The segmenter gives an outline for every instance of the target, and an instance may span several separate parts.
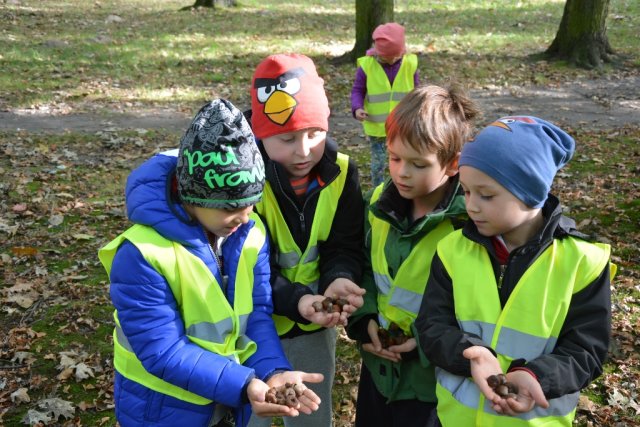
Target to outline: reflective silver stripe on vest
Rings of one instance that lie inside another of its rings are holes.
[[[379,293],[387,296],[391,288],[391,283],[390,278],[386,275],[374,272],[374,280]]]
[[[408,93],[409,92],[393,92],[391,99],[392,101],[396,101],[398,102],[402,100]]]
[[[366,120],[370,122],[381,123],[385,122],[386,118],[388,117],[388,113],[385,113],[381,114],[370,114],[368,115]]]
[[[386,102],[390,100],[390,96],[391,92],[383,92],[385,93],[375,94],[376,95],[368,94],[366,95],[366,99],[369,103],[373,103]]]
[[[530,360],[542,354],[547,354],[551,352],[555,346],[558,338],[552,337],[546,338],[524,333],[514,329],[506,327],[502,327],[500,333],[495,349],[497,353],[505,355],[514,359],[522,358]],[[495,325],[488,323],[476,321],[459,321],[460,328],[466,332],[472,333],[481,337],[484,342],[491,343],[493,338]]]
[[[116,328],[116,332],[118,343],[129,352],[133,352],[133,350],[127,338],[122,330],[120,326],[116,325],[115,330]]]
[[[300,258],[296,252],[292,252],[286,253],[278,252],[276,255],[276,264],[282,268],[286,269],[288,268],[292,268],[298,265]]]
[[[249,314],[239,315],[239,326],[240,334],[244,334],[245,333],[248,321]]]
[[[303,261],[303,265],[304,264],[315,261],[319,258],[319,250],[317,246],[313,246],[308,249],[308,253],[306,257]]]
[[[135,353],[129,342],[126,336],[120,326],[116,325],[115,327],[117,339],[119,344],[126,350],[130,352]],[[247,347],[252,340],[243,334],[238,338],[237,342],[241,344],[241,348]],[[227,356],[221,355],[233,361],[237,361],[235,354]],[[196,335],[188,334],[194,336]]]
[[[187,335],[206,341],[220,344],[224,343],[225,338],[233,332],[233,322],[231,318],[226,318],[216,323],[206,322],[202,322],[190,325],[186,330]]]
[[[470,408],[476,409],[480,398],[480,392],[478,388],[472,380],[462,377],[454,375],[440,368],[436,368],[436,374],[439,384],[451,393],[458,402]],[[536,418],[541,418],[553,416],[560,417],[566,416],[573,411],[577,404],[579,396],[579,392],[566,395],[559,398],[548,400],[550,406],[546,409],[536,406],[531,411],[515,416],[518,418],[527,421]],[[483,411],[492,415],[501,416],[493,410],[486,398],[483,407]]]
[[[371,95],[367,94],[366,98],[369,103],[378,103],[390,101],[401,101],[409,92],[386,92],[379,94]]]
[[[300,262],[300,258],[296,252],[292,251],[287,253],[279,252],[276,255],[276,264],[282,268],[293,268],[297,266]],[[303,261],[303,265],[304,264],[317,260],[319,256],[319,251],[317,246],[309,247],[308,253],[306,257]]]
[[[399,308],[406,311],[417,315],[422,301],[422,294],[398,287],[395,287],[392,295],[389,301],[389,305]]]
[[[554,349],[557,341],[556,337],[544,338],[528,334],[509,328],[503,326],[495,348],[496,353],[507,355],[514,358],[522,358],[528,360],[533,359],[541,354],[548,354]]]

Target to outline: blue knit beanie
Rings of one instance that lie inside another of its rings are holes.
[[[483,129],[474,140],[464,145],[460,157],[459,166],[471,166],[490,176],[530,208],[539,208],[543,206],[556,173],[571,159],[575,149],[575,143],[572,137],[558,127],[544,120],[530,116],[503,117]]]

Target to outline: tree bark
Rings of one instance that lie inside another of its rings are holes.
[[[548,58],[566,60],[575,65],[586,68],[600,68],[603,62],[611,62],[611,54],[615,53],[609,43],[606,31],[606,20],[608,13],[610,0],[567,0],[565,6],[561,22],[556,37],[545,53]]]
[[[394,18],[394,0],[355,0],[356,11],[355,15],[356,23],[356,38],[354,48],[350,51],[339,57],[334,60],[335,63],[355,62],[358,57],[365,55],[367,49],[371,47],[372,41],[372,33],[377,26],[384,23],[392,22]]]
[[[190,10],[202,7],[211,8],[215,8],[216,3],[223,6],[228,7],[233,7],[237,6],[237,0],[195,0],[195,3],[189,6],[185,6],[179,10]]]

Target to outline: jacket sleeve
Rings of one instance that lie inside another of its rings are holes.
[[[377,320],[378,315],[377,296],[377,288],[373,276],[371,262],[371,238],[370,223],[368,219],[368,209],[372,192],[371,190],[365,197],[363,202],[364,246],[364,257],[362,279],[361,286],[367,291],[363,297],[364,304],[349,317],[346,330],[347,334],[350,338],[363,343],[371,343],[367,328],[370,319]]]
[[[355,112],[357,109],[364,108],[364,102],[366,94],[366,83],[367,79],[365,74],[361,67],[357,67],[356,73],[351,93],[351,106],[352,114],[355,118]]]
[[[602,373],[602,367],[607,354],[610,339],[611,327],[611,314],[610,271],[608,265],[596,280],[584,289],[573,295],[566,319],[560,332],[556,346],[552,352],[525,363],[521,360],[515,360],[510,367],[524,366],[535,373],[547,398],[555,398],[578,391],[585,387]]]
[[[362,265],[364,260],[363,243],[363,214],[364,208],[357,167],[350,158],[345,185],[339,201],[329,235],[326,241],[319,244],[320,260],[320,270],[319,293],[323,294],[331,282],[337,278],[346,278],[360,285],[362,273]]]
[[[114,259],[111,274],[110,296],[118,314],[122,329],[136,355],[148,372],[172,384],[206,398],[233,407],[239,407],[243,402],[243,387],[254,375],[254,370],[234,362],[222,356],[206,350],[190,341],[186,336],[184,324],[175,299],[168,283],[155,269],[150,266],[136,247],[126,241],[119,249]]]
[[[452,282],[437,253],[433,257],[429,278],[418,315],[414,324],[414,335],[422,351],[433,364],[455,375],[467,377],[471,375],[469,361],[462,354],[466,348],[476,345],[486,347],[495,353],[479,336],[462,331],[459,327],[455,315]]]
[[[257,377],[264,380],[277,370],[292,370],[283,351],[271,316],[273,312],[271,284],[270,286],[269,246],[268,238],[258,256],[258,260],[254,269],[253,310],[248,320],[247,331],[247,336],[257,344],[257,351],[246,361],[246,365],[255,369]]]

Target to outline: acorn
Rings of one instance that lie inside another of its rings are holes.
[[[291,407],[297,407],[299,404],[298,397],[302,395],[304,391],[304,387],[300,384],[286,383],[284,385],[270,388],[265,394],[265,402],[270,403],[274,403],[280,405],[285,405]]]
[[[488,385],[493,389],[496,394],[503,398],[517,398],[518,393],[519,389],[518,389],[517,385],[507,381],[507,376],[501,373],[499,374],[489,376],[486,380]]]
[[[335,299],[327,296],[324,300],[320,301],[316,301],[312,303],[312,307],[314,308],[315,312],[322,312],[329,313],[338,312],[342,312],[345,305],[349,304],[347,299],[341,298]]]

